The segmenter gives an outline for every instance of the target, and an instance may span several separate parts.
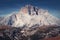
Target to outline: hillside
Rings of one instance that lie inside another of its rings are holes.
[[[31,29],[27,29],[29,30],[19,28],[6,26],[0,26],[0,40],[52,40],[50,39],[55,40],[57,39],[60,40],[60,26],[50,26],[46,27],[48,26],[43,26],[42,28],[40,27]],[[1,28],[2,27],[4,28]],[[24,30],[24,31],[23,32],[23,30]]]

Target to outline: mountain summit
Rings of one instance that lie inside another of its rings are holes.
[[[60,23],[60,19],[57,18],[51,15],[48,11],[49,10],[45,10],[34,6],[29,5],[25,5],[27,6],[22,7],[18,13],[17,14],[13,14],[9,16],[4,18],[4,19],[0,21],[0,24],[4,25],[2,24],[7,25],[17,27],[23,27],[24,26],[31,27],[35,25],[41,26],[46,25],[58,25],[59,27]]]

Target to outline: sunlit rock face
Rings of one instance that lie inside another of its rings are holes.
[[[27,5],[23,7],[22,7],[18,13],[17,14],[13,14],[4,18],[0,23],[1,24],[8,25],[16,27],[22,27],[26,26],[28,28],[33,26],[34,25],[38,24],[39,26],[48,25],[60,25],[60,19],[57,18],[51,15],[48,11],[49,10],[45,10],[31,5]]]

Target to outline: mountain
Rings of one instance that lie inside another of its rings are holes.
[[[4,26],[0,26],[0,40],[60,40],[60,26],[50,26],[49,28],[49,26],[45,28],[39,27],[35,29],[24,30],[24,32],[22,32],[22,29],[18,27],[19,28],[15,27],[8,26],[2,25]],[[43,27],[45,27],[44,25]]]
[[[60,26],[60,19],[59,19],[56,17],[55,17],[48,12],[48,10],[46,10],[33,6],[29,5],[25,5],[27,6],[22,7],[18,13],[16,14],[14,14],[4,17],[3,20],[0,21],[0,24],[5,25],[7,25],[15,27],[25,27],[26,25],[27,28],[31,27],[35,28],[34,27],[46,25],[56,25]]]

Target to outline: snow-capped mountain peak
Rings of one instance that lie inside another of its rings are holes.
[[[48,25],[60,25],[60,19],[57,18],[51,15],[48,11],[49,10],[40,9],[37,7],[29,5],[25,5],[27,6],[22,7],[18,13],[16,14],[12,14],[12,15],[7,17],[2,20],[2,22],[0,22],[0,24],[11,25],[9,26],[19,27],[23,27],[24,25],[28,27],[32,27],[34,25],[38,24],[39,26]]]

